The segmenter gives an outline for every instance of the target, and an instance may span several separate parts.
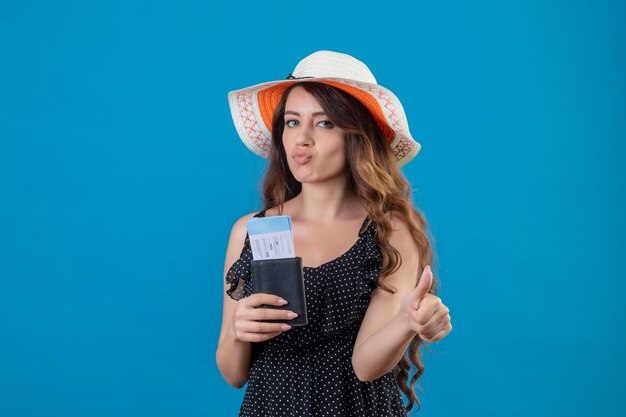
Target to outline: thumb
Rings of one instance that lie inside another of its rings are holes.
[[[414,309],[418,308],[421,300],[427,292],[431,289],[433,281],[433,277],[430,265],[427,265],[424,269],[417,286],[411,294],[411,305]]]

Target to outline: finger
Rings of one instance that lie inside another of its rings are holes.
[[[441,340],[445,337],[451,332],[452,328],[451,323],[450,325],[441,330],[431,337],[427,339],[422,338],[422,340],[425,340],[431,342],[437,342]]]
[[[253,342],[261,342],[272,339],[272,338],[276,337],[282,333],[283,332],[276,332],[272,333],[248,333],[244,334],[241,338],[242,341]]]
[[[416,309],[419,307],[419,303],[432,286],[433,280],[432,272],[430,267],[428,264],[424,269],[417,286],[412,292],[410,297],[411,301],[411,305]]]
[[[238,330],[245,333],[272,333],[285,331],[291,328],[288,324],[282,323],[269,323],[254,321],[246,321],[238,324]]]
[[[443,310],[438,312],[424,323],[423,318],[420,317],[420,312],[412,311],[409,316],[409,322],[412,328],[416,330],[420,335],[425,336],[430,336],[436,333],[440,329],[446,326],[449,322],[449,317],[448,313]]]
[[[433,325],[438,329],[442,329],[446,327],[451,324],[450,315],[446,314],[441,317],[437,319],[433,319]]]
[[[421,331],[419,331],[420,335],[424,337],[429,339],[441,331],[452,326],[447,315],[437,321],[434,320],[430,322],[422,327]]]
[[[245,318],[249,320],[286,320],[284,321],[292,320],[299,315],[291,311],[279,309],[258,307],[253,309],[246,312]]]
[[[442,310],[443,304],[439,301],[437,297],[430,295],[425,295],[421,301],[418,309],[414,310],[416,319],[420,324],[425,324],[435,315],[441,310]]]
[[[433,326],[424,326],[421,332],[419,332],[419,333],[423,340],[427,340],[430,341],[432,337],[442,330],[443,329]]]
[[[435,318],[435,320],[436,318],[438,323],[448,323],[452,320],[451,319],[448,309],[444,309],[445,313],[443,312]]]
[[[282,298],[276,295],[264,293],[257,293],[241,299],[240,302],[245,300],[245,304],[250,307],[256,307],[262,305],[269,305],[282,306],[288,304],[288,302]]]
[[[427,326],[439,323],[448,316],[449,312],[448,308],[441,304],[437,304],[433,306],[430,306],[424,314],[420,316],[421,310],[418,310],[417,315],[419,323]]]
[[[410,324],[413,329],[423,337],[431,334],[433,329],[433,325],[429,324],[421,323],[417,318],[417,312],[413,311],[410,315]]]
[[[433,302],[427,298],[427,295],[420,304],[420,308],[416,310],[414,309],[409,309],[409,316],[411,320],[418,324],[423,326],[427,324],[435,317],[440,318],[442,314],[448,314],[448,309],[443,304],[437,301]]]

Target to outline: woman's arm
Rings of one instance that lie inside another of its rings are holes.
[[[286,305],[286,301],[275,295],[263,293],[258,293],[250,295],[237,301],[230,298],[226,292],[229,286],[225,284],[224,291],[222,326],[216,354],[216,361],[223,378],[231,385],[240,389],[248,380],[251,361],[251,343],[265,341],[275,337],[292,328],[287,323],[298,315],[288,310],[276,309],[262,306],[277,306]],[[246,221],[255,213],[251,213],[239,219],[233,227],[228,246],[224,270],[224,277],[227,273],[229,268],[237,259],[241,252],[246,233]],[[286,322],[261,322],[266,320],[283,320]]]
[[[224,306],[222,330],[220,337],[216,354],[216,361],[223,378],[232,386],[236,388],[240,388],[244,386],[249,377],[249,373],[251,353],[251,343],[237,340],[234,335],[228,329],[230,326],[227,322],[235,309],[237,301],[233,300],[227,295],[224,296]]]
[[[223,310],[222,325],[216,355],[216,361],[219,369],[222,376],[228,383],[236,388],[241,388],[248,381],[251,353],[251,343],[238,340],[232,330],[231,321],[238,302],[226,294],[226,290],[229,286],[227,283],[224,287]],[[254,214],[249,214],[239,219],[233,226],[230,237],[227,250],[224,268],[224,278],[230,267],[237,259],[242,250],[246,234],[246,221]]]
[[[394,295],[379,288],[374,290],[366,313],[356,340],[352,358],[353,368],[359,380],[366,382],[380,377],[393,369],[401,359],[410,341],[419,333],[423,340],[436,341],[444,337],[451,329],[447,307],[443,305],[438,297],[427,293],[433,278],[428,267],[420,280],[421,284],[416,288],[417,276],[419,269],[418,249],[410,234],[407,223],[397,217],[393,217],[393,231],[390,237],[390,244],[400,252],[402,263],[398,270],[384,280],[385,284],[397,290]]]

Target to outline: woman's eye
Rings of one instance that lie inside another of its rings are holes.
[[[333,128],[334,126],[334,125],[331,121],[327,120],[323,120],[318,123],[321,127],[328,128]]]
[[[290,127],[296,126],[298,122],[299,121],[295,120],[291,119],[293,120],[286,120],[285,122],[285,126]]]

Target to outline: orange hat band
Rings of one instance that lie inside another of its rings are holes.
[[[317,82],[329,85],[339,89],[351,95],[364,105],[372,115],[386,138],[391,143],[395,137],[395,131],[385,122],[385,117],[379,104],[371,94],[355,87],[350,86],[340,82],[329,80],[314,80]],[[294,83],[288,82],[280,83],[259,91],[257,96],[260,113],[264,124],[268,131],[272,131],[272,122],[273,114],[285,90]]]

